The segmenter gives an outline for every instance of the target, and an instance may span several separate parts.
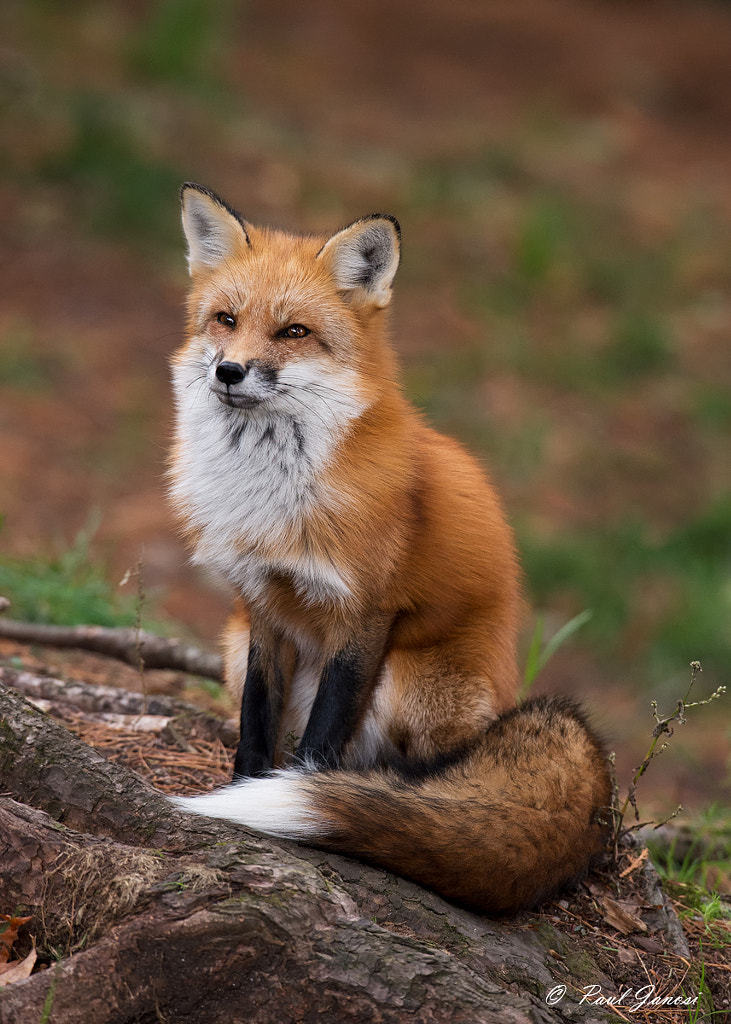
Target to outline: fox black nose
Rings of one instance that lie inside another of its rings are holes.
[[[217,379],[228,386],[236,385],[242,381],[246,375],[246,371],[240,363],[229,361],[222,361],[217,367],[215,373]]]

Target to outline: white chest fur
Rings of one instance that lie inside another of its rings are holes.
[[[286,574],[304,598],[346,598],[349,592],[348,580],[332,561],[299,554],[294,559],[289,553],[314,506],[329,499],[322,475],[347,424],[359,411],[357,403],[324,403],[321,396],[310,390],[308,400],[288,389],[286,372],[281,375],[281,391],[276,401],[252,410],[234,409],[221,404],[208,387],[199,360],[177,366],[174,379],[177,405],[177,450],[171,497],[198,534],[194,560],[224,575],[246,599],[256,600],[272,571]],[[298,363],[295,380],[301,381],[306,369]]]

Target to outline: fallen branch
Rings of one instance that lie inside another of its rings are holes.
[[[57,718],[68,719],[69,715],[97,722],[117,722],[120,727],[141,728],[140,723],[129,727],[126,723],[138,723],[143,718],[175,719],[175,730],[187,737],[193,735],[213,741],[219,740],[226,746],[236,746],[239,737],[238,724],[233,720],[225,720],[181,699],[163,694],[144,694],[119,688],[96,685],[79,681],[66,681],[51,676],[0,666],[0,681],[28,698],[35,706]]]
[[[62,648],[82,649],[114,658],[138,668],[141,660],[146,669],[170,669],[217,680],[223,679],[222,661],[220,657],[175,639],[167,639],[145,631],[132,628],[111,628],[87,625],[72,627],[59,626],[0,618],[0,638],[25,643],[36,643]]]

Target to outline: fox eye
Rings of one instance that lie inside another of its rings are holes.
[[[219,311],[216,315],[217,322],[227,327],[232,328],[236,327],[236,320],[234,316],[224,311]]]
[[[311,333],[309,329],[300,324],[293,324],[279,332],[281,337],[288,338],[295,338],[300,339],[306,337]]]

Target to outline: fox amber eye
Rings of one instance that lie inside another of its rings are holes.
[[[300,324],[295,324],[283,329],[280,333],[281,337],[302,339],[311,333],[309,329]]]
[[[227,327],[232,328],[236,327],[236,320],[234,316],[226,312],[222,311],[217,313],[216,318],[217,322]]]

